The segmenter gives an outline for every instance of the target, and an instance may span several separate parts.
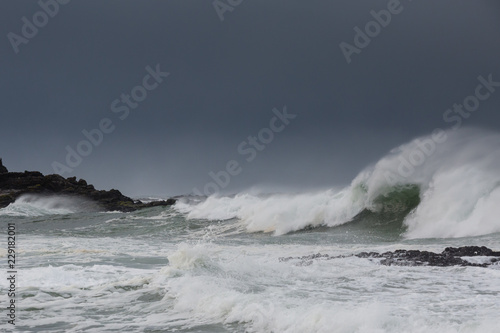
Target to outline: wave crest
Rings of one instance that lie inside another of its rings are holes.
[[[422,143],[432,141],[433,135],[421,137],[394,149],[375,164],[366,168],[347,187],[307,193],[262,195],[241,193],[231,197],[211,196],[197,203],[180,200],[176,205],[176,209],[186,213],[188,218],[218,220],[237,218],[244,224],[249,232],[273,232],[278,235],[320,225],[332,227],[351,222],[359,222],[368,216],[373,224],[398,222],[398,227],[406,238],[451,237],[474,236],[500,232],[500,134],[476,129],[463,129],[455,131],[447,131],[444,142],[436,143],[429,155],[419,154],[424,157],[423,162],[403,174],[401,165],[422,148]]]

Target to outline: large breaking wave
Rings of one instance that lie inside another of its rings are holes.
[[[371,215],[378,217],[369,221],[399,224],[406,238],[438,238],[474,236],[500,232],[500,134],[477,129],[463,129],[455,131],[449,131],[439,137],[431,135],[418,138],[394,149],[376,163],[366,168],[346,187],[306,193],[262,195],[243,193],[230,197],[213,195],[198,203],[180,200],[176,205],[177,209],[186,213],[188,218],[197,219],[222,220],[236,218],[244,224],[249,232],[272,232],[279,235],[309,227],[322,226],[332,227],[351,222],[359,222]]]

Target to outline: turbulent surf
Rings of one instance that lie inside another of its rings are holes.
[[[216,220],[239,219],[249,232],[272,232],[277,235],[312,227],[324,226],[333,227],[347,223],[363,223],[369,228],[389,223],[402,230],[406,238],[439,237],[458,237],[482,235],[500,231],[500,207],[496,204],[500,199],[500,138],[499,134],[470,129],[458,133],[451,131],[444,134],[445,141],[436,143],[431,136],[416,139],[393,150],[386,156],[362,172],[346,187],[306,193],[257,195],[248,193],[241,193],[234,196],[212,196],[200,203],[193,204],[188,198],[177,205],[178,210],[187,213],[188,218]]]
[[[462,129],[418,138],[393,150],[358,174],[348,185],[291,193],[264,193],[253,190],[230,195],[182,196],[174,206],[154,207],[128,212],[87,209],[89,204],[70,197],[24,196],[0,211],[1,225],[16,224],[16,247],[19,273],[16,306],[20,315],[15,329],[25,332],[115,332],[482,332],[498,332],[500,269],[498,258],[500,247],[500,134],[476,129]],[[2,278],[0,295],[7,295],[7,280]],[[6,261],[7,253],[5,246],[0,252]],[[5,321],[0,323],[1,330],[8,328]]]

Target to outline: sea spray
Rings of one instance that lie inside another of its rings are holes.
[[[176,205],[177,209],[186,213],[189,219],[223,220],[236,218],[244,224],[248,232],[273,232],[276,236],[310,227],[325,226],[332,227],[354,221],[358,215],[364,212],[381,213],[377,220],[388,219],[387,213],[394,209],[405,236],[409,238],[436,237],[457,237],[483,235],[500,231],[500,208],[497,204],[500,200],[500,134],[478,129],[465,128],[446,132],[447,140],[436,146],[431,155],[410,174],[400,178],[398,183],[389,183],[386,176],[389,171],[396,174],[402,157],[407,158],[421,143],[429,140],[430,136],[417,138],[392,150],[375,164],[366,168],[346,187],[306,193],[260,195],[243,192],[231,197],[213,195],[198,203],[183,201]]]
[[[40,195],[28,194],[20,197],[13,203],[6,207],[0,210],[0,215],[13,216],[36,216],[51,215],[70,214],[83,211],[97,211],[99,207],[94,203],[84,199],[72,196],[58,195]]]

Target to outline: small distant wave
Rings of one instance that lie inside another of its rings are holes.
[[[29,217],[51,215],[59,215],[70,214],[83,211],[93,210],[97,210],[98,207],[93,203],[83,199],[69,196],[63,196],[23,195],[16,200],[15,202],[0,210],[0,216],[16,216]]]
[[[236,218],[244,224],[248,232],[272,232],[279,235],[311,227],[324,226],[333,227],[348,223],[356,223],[370,229],[384,224],[398,229],[406,238],[442,238],[476,236],[500,232],[500,134],[476,129],[462,129],[446,132],[447,140],[437,145],[435,150],[426,157],[423,163],[401,177],[398,171],[401,167],[401,162],[421,148],[422,142],[429,142],[432,136],[421,137],[394,149],[375,164],[366,168],[347,187],[307,193],[262,195],[243,193],[228,197],[214,195],[202,200],[179,200],[174,207],[192,219],[224,220]],[[386,175],[397,175],[396,182]]]
[[[144,203],[149,203],[157,201],[167,200],[169,198],[158,197],[152,196],[149,196],[145,197],[141,197],[134,199],[137,200],[138,200]]]

